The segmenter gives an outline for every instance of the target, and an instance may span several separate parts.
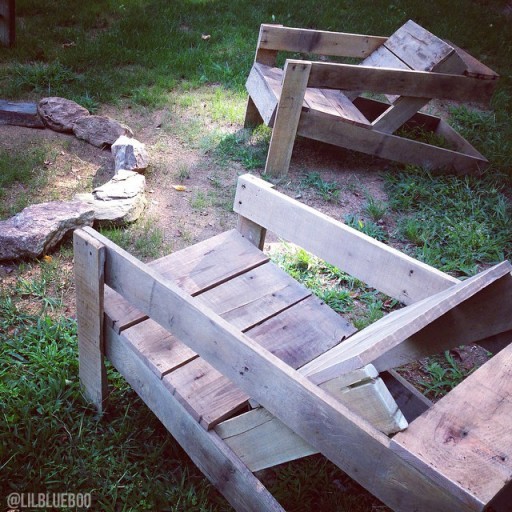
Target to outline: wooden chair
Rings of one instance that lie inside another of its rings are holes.
[[[74,232],[80,376],[87,395],[101,411],[107,394],[104,358],[108,358],[200,468],[237,511],[283,511],[279,504],[252,472],[319,451],[395,511],[509,511],[512,488],[512,436],[509,429],[512,410],[512,293],[510,265],[507,261],[462,282],[350,228],[274,190],[269,184],[248,174],[239,178],[234,207],[239,216],[237,228],[145,265],[89,227]],[[357,333],[355,328],[273,264],[261,250],[267,229],[297,244],[402,303],[406,306]],[[393,370],[396,366],[462,344],[476,341],[498,353],[434,406]]]
[[[446,100],[486,102],[491,98],[498,75],[459,48],[438,38],[412,21],[408,21],[389,38],[301,29],[272,25],[261,25],[255,60],[246,84],[249,95],[245,121],[246,127],[263,122],[273,128],[265,172],[270,175],[278,176],[287,174],[295,137],[299,135],[349,149],[408,164],[420,165],[430,169],[446,169],[458,173],[481,171],[488,161],[443,120],[417,111],[434,98]],[[330,62],[287,59],[283,70],[275,66],[279,51],[325,56],[358,58],[363,60],[359,66]],[[444,148],[404,136],[418,130],[436,135],[433,139],[443,141]],[[388,103],[362,96],[360,92],[387,95]]]

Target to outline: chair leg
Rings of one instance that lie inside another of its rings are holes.
[[[258,110],[251,97],[248,97],[244,122],[244,128],[254,128],[264,122]]]
[[[283,80],[281,96],[278,106],[265,168],[265,173],[272,176],[281,177],[287,174],[291,158],[294,142],[301,113],[312,63],[301,61],[287,61],[285,66]]]
[[[76,291],[79,358],[79,375],[85,394],[96,406],[99,412],[102,412],[104,402],[107,396],[107,380],[104,359],[103,307],[105,247],[90,235],[81,230],[75,230],[74,235],[75,281]]]

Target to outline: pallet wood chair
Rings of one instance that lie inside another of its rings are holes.
[[[464,281],[458,280],[381,243],[274,190],[269,184],[248,174],[239,178],[234,206],[239,217],[237,228],[145,265],[91,228],[74,231],[80,378],[87,396],[102,410],[107,394],[104,358],[108,358],[194,461],[237,511],[283,511],[279,504],[252,472],[319,451],[395,511],[508,511],[512,489],[512,436],[509,429],[512,410],[512,293],[510,265],[507,261]],[[404,307],[357,333],[355,328],[272,263],[262,251],[267,229],[315,254],[375,288],[404,303]],[[392,369],[399,365],[465,343],[478,342],[498,353],[436,404],[432,404]]]
[[[246,128],[263,122],[273,129],[265,170],[268,175],[281,176],[287,174],[296,135],[403,163],[423,166],[429,169],[447,169],[457,173],[480,172],[488,161],[441,118],[417,112],[432,99],[487,102],[492,95],[498,75],[461,49],[438,38],[412,21],[408,21],[389,38],[293,28],[261,24],[255,60],[246,84],[249,95],[245,121]],[[361,65],[287,59],[283,69],[276,67],[277,56],[280,51],[336,57],[363,58]],[[447,148],[405,137],[401,129],[408,131],[421,130],[445,141]],[[361,97],[360,92],[386,95],[389,103]]]

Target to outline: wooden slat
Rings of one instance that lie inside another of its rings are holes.
[[[106,370],[104,362],[103,329],[103,300],[105,249],[102,243],[93,236],[79,229],[74,231],[73,241],[74,255],[74,268],[78,332],[79,364],[79,376],[86,395],[101,412],[107,395],[107,383]]]
[[[447,43],[414,22],[410,20],[403,25],[391,36],[386,41],[384,45],[412,69],[420,71],[432,71],[439,64],[455,54],[454,49]],[[458,65],[451,71],[456,74],[462,73],[466,67],[463,61],[457,56]]]
[[[215,286],[233,277],[265,263],[269,258],[256,248],[233,229],[167,256],[151,262],[150,266],[165,278],[174,281],[182,290],[191,295],[195,295]]]
[[[315,297],[311,296],[246,332],[250,338],[292,367],[296,369],[336,345],[356,331],[350,323],[337,314]]]
[[[403,96],[392,101],[393,105],[389,110],[383,114],[372,123],[373,129],[387,133],[393,133],[429,102],[431,98],[416,98]],[[434,71],[440,73],[447,73],[460,74],[466,67],[454,51],[451,51],[446,53],[441,60],[436,61],[431,54],[428,66],[428,70]]]
[[[282,508],[262,484],[218,436],[215,432],[204,430],[197,422],[171,394],[160,379],[150,370],[136,354],[126,347],[126,340],[107,327],[106,340],[106,353],[109,359],[187,453],[196,465],[237,511],[252,512],[283,512]]]
[[[37,111],[37,106],[35,103],[19,102],[13,102],[4,100],[0,100],[0,124],[24,126],[32,128],[44,128],[45,126]]]
[[[456,278],[451,277],[380,242],[272,189],[253,176],[244,174],[239,180],[234,205],[235,212],[274,232],[279,236],[296,244],[373,287],[407,304],[414,302],[438,292],[458,282]]]
[[[250,72],[246,84],[246,88],[250,97],[257,109],[261,117],[266,125],[271,126],[274,124],[276,110],[280,96],[281,86],[280,80],[276,81],[269,73],[263,73],[263,71],[270,71],[272,68],[265,69],[261,64],[255,63]]]
[[[291,430],[282,422],[263,408],[259,407],[221,423],[215,427],[215,431],[219,436],[250,470],[254,472],[317,453],[319,452]]]
[[[321,355],[311,363],[301,368],[301,372],[316,383],[322,383],[339,375],[374,362],[377,358],[385,354],[405,340],[436,320],[457,306],[475,295],[499,279],[511,273],[512,265],[506,261],[434,295],[400,310],[391,313],[354,335],[346,341]]]
[[[512,438],[510,434],[512,411],[512,346],[509,346],[489,361],[438,402],[426,413],[414,421],[407,431],[396,435],[391,444],[392,449],[405,458],[419,470],[435,479],[439,485],[454,493],[465,497],[469,495],[479,508],[483,507],[506,485],[512,481]]]
[[[123,331],[124,338],[127,342],[127,346],[136,353],[155,374],[160,378],[197,357],[197,354],[151,319],[148,319],[130,328]]]
[[[298,283],[286,273],[270,262],[230,280],[197,296],[197,300],[202,304],[210,308],[236,328],[245,331],[275,315],[311,295],[310,291]]]
[[[472,150],[470,155],[465,152],[442,148],[417,141],[368,129],[348,123],[325,122],[320,116],[316,116],[314,112],[307,112],[302,114],[297,132],[299,135],[349,149],[359,151],[383,158],[408,164],[418,165],[430,170],[438,170],[457,174],[480,173],[484,170],[488,162],[485,158],[474,155]]]
[[[91,228],[83,228],[107,247],[105,274],[106,283],[117,291],[122,290],[128,300],[145,313],[177,336],[244,391],[253,397],[299,435],[374,494],[397,511],[410,511],[413,507],[418,511],[470,511],[464,502],[436,486],[389,449],[389,439],[287,365],[232,327],[211,311],[198,305],[171,281],[167,281]],[[123,374],[135,377],[125,370]]]
[[[266,230],[252,221],[241,216],[238,216],[237,221],[237,226],[236,228],[239,233],[251,243],[259,249],[263,251],[266,235]]]
[[[223,420],[230,416],[245,405],[249,397],[237,387],[226,377],[201,358],[197,358],[163,377],[164,384],[198,422],[206,429],[210,429]]]
[[[401,70],[322,62],[313,62],[309,80],[309,87],[328,88],[343,90],[363,90],[369,92],[385,94],[394,94],[425,98],[451,99],[457,101],[475,101],[486,102],[491,99],[495,86],[495,81],[487,80],[480,80],[464,76],[440,73],[409,70]]]
[[[489,80],[495,80],[499,78],[499,75],[462,49],[450,42],[449,44],[454,48],[456,52],[464,63],[466,67],[464,73],[468,76],[480,79]]]
[[[370,364],[354,371],[348,376],[352,377],[347,385],[346,380],[347,374],[342,375],[321,384],[320,387],[325,390],[380,431],[389,435],[400,431],[406,428],[408,423],[383,381],[374,367]]]
[[[427,326],[417,333],[387,352],[375,359],[373,363],[379,371],[403,365],[426,356],[435,354],[464,344],[479,343],[489,337],[510,331],[512,327],[512,278],[511,274],[507,274],[475,295]],[[506,343],[506,337],[501,346]]]
[[[230,230],[207,240],[149,263],[149,265],[164,277],[172,280],[181,288],[192,295],[200,293],[244,272],[266,262],[270,259],[255,247],[236,230]],[[112,290],[107,287],[105,307],[108,322],[118,333],[148,317]]]
[[[363,126],[369,127],[369,122],[359,110],[355,106],[349,98],[339,91],[324,89],[308,88],[305,97],[310,109],[314,109],[316,113],[336,118],[340,117],[347,122]]]
[[[258,44],[260,48],[284,51],[343,57],[364,58],[387,40],[385,37],[381,37],[364,35],[294,28],[262,24],[260,28],[260,36]]]
[[[303,105],[309,74],[311,67],[311,63],[303,61],[287,61],[285,65],[281,94],[278,105],[265,167],[265,173],[274,176],[279,176],[287,173],[291,157],[299,119]]]
[[[112,328],[118,333],[148,318],[147,316],[131,305],[118,293],[113,290],[109,287],[105,286],[104,296],[105,312],[105,320],[108,326]]]

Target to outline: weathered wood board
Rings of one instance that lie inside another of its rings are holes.
[[[35,103],[19,102],[15,102],[3,100],[0,100],[0,125],[5,125],[3,124],[22,126],[33,128],[44,128],[45,126],[37,111],[37,106]]]
[[[420,471],[429,476],[441,486],[459,496],[471,495],[474,502],[483,507],[503,488],[512,483],[512,440],[511,429],[512,407],[512,345],[509,345],[461,383],[426,412],[410,424],[407,431],[397,434],[391,442],[391,448]]]

